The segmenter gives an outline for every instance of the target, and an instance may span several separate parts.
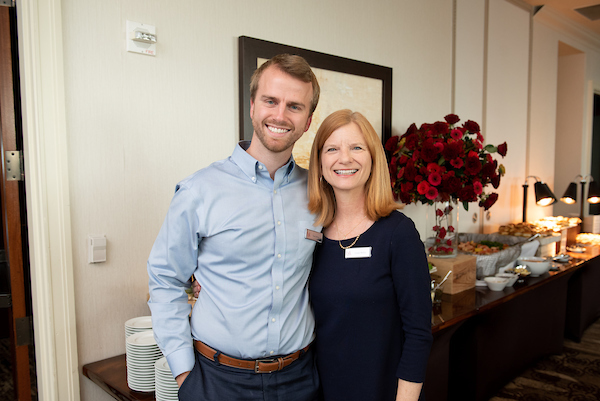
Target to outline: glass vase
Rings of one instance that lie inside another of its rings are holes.
[[[459,213],[458,203],[454,201],[447,201],[443,202],[434,202],[434,204],[429,206],[427,213],[426,251],[429,257],[449,258],[456,257],[458,248],[458,211]]]

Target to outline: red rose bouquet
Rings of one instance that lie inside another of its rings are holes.
[[[432,124],[425,123],[419,128],[413,123],[404,135],[391,137],[385,144],[385,149],[391,153],[390,168],[392,190],[396,199],[406,204],[420,202],[424,204],[432,204],[437,201],[459,201],[468,211],[468,203],[479,201],[479,206],[489,209],[496,201],[498,197],[497,193],[486,194],[483,189],[490,183],[496,190],[506,169],[490,156],[497,151],[503,158],[508,150],[506,142],[500,145],[483,145],[484,139],[476,122],[469,120],[461,126],[456,125],[460,120],[457,115],[448,114],[443,122],[439,121]]]
[[[456,230],[457,212],[454,208],[454,202],[461,202],[467,211],[469,202],[478,202],[487,211],[498,199],[498,193],[485,194],[484,188],[490,184],[497,190],[506,169],[490,156],[497,151],[503,158],[508,150],[506,142],[497,146],[483,144],[484,139],[476,122],[469,120],[461,126],[457,125],[460,120],[457,115],[448,114],[443,122],[439,121],[432,124],[425,123],[419,128],[413,123],[404,135],[390,138],[384,148],[391,153],[390,167],[391,184],[395,199],[407,204],[419,202],[432,205],[437,202],[444,202],[436,206],[432,221],[428,221],[428,236],[426,242],[427,253],[432,256],[451,257],[457,255],[458,237]]]

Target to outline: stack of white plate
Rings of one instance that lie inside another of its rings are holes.
[[[178,387],[177,383],[173,377],[173,376],[165,356],[155,362],[155,391],[156,401],[178,401]]]
[[[125,322],[125,330],[126,338],[133,334],[143,331],[152,330],[152,325],[151,316],[143,316],[130,319]]]
[[[155,371],[154,366],[156,361],[164,356],[161,352],[156,343],[152,329],[130,335],[126,340],[126,353],[127,381],[129,388],[136,391],[147,392],[151,392],[155,390]]]

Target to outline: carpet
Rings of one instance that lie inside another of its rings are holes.
[[[600,401],[600,318],[585,331],[580,344],[566,339],[565,341],[562,355],[552,355],[539,361],[501,389],[490,401],[510,401],[514,400],[527,401]]]
[[[12,373],[13,373],[11,351],[10,339],[6,338],[2,338],[0,341],[0,401],[10,401],[15,400],[15,396]],[[37,394],[37,388],[35,366],[35,357],[33,349],[33,346],[30,346],[30,373],[31,387],[32,401],[36,401],[38,399]]]

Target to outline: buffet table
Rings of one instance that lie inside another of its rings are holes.
[[[423,391],[428,401],[455,399],[470,400],[487,400],[495,393],[529,365],[544,356],[561,352],[565,333],[576,331],[581,334],[600,314],[600,297],[590,280],[600,274],[600,257],[573,254],[570,263],[553,265],[559,269],[538,277],[527,277],[524,282],[498,292],[491,291],[485,287],[478,287],[452,295],[444,294],[441,305],[433,311],[432,329],[434,340]]]
[[[499,292],[490,291],[485,287],[476,287],[453,295],[443,294],[441,305],[436,305],[432,312],[432,331],[434,338],[423,391],[428,401],[455,399],[468,400],[486,400],[534,361],[544,356],[561,352],[565,333],[569,337],[579,338],[585,329],[600,316],[600,294],[596,284],[600,278],[600,256],[581,254],[571,254],[572,258],[569,263],[561,264],[559,269],[535,278],[526,278],[524,283],[517,283],[512,287]],[[125,355],[120,355],[83,366],[83,374],[118,400],[154,400],[154,393],[143,393],[130,390],[127,385]]]

